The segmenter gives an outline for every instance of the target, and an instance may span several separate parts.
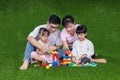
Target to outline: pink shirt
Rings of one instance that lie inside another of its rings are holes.
[[[72,47],[73,43],[74,42],[78,39],[77,36],[76,32],[72,37],[65,29],[66,28],[64,28],[61,33],[61,37],[62,41],[67,41],[69,47]],[[79,24],[76,24],[75,27],[76,30],[77,26],[79,26]]]

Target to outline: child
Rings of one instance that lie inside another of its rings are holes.
[[[78,64],[81,62],[85,62],[83,63],[90,62],[95,62],[102,63],[106,63],[106,59],[92,59],[91,57],[94,53],[94,46],[92,42],[86,38],[87,36],[87,28],[83,25],[81,25],[76,28],[76,33],[78,37],[78,41],[77,39],[73,44],[73,48],[72,52],[73,58],[72,57],[73,63],[74,61],[77,65]]]
[[[48,61],[46,62],[51,63],[52,60],[50,52],[49,54],[48,52],[43,54],[43,52],[39,49],[37,47],[35,52],[34,50],[31,54],[31,63],[35,62],[33,60],[33,59],[39,61]],[[39,36],[38,44],[39,43],[41,45],[48,46],[49,45],[48,41],[49,31],[45,28],[40,28],[38,36]]]

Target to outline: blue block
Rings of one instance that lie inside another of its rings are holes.
[[[94,62],[92,62],[91,65],[92,67],[96,67],[98,65]]]
[[[59,59],[58,61],[53,61],[52,64],[53,67],[57,67],[60,63]]]
[[[69,56],[63,55],[63,58],[72,58]]]

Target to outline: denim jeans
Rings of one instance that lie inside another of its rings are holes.
[[[30,60],[30,56],[31,52],[35,50],[35,47],[29,42],[28,41],[25,49],[23,61],[26,60],[30,61],[28,60]]]
[[[29,42],[27,42],[27,43],[24,55],[23,61],[26,60],[28,60],[30,63],[30,56],[32,51],[35,51],[35,47]],[[58,52],[58,53],[60,57],[61,59],[62,57],[64,53],[63,54],[63,49],[59,49]]]

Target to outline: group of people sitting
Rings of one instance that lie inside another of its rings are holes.
[[[51,53],[49,53],[49,50],[57,50],[60,57],[61,58],[63,57],[64,51],[63,53],[63,48],[69,48],[70,52],[71,50],[72,57],[72,61],[76,63],[74,64],[79,64],[83,58],[89,59],[90,61],[91,62],[106,63],[106,59],[95,59],[95,56],[98,54],[95,54],[94,47],[93,43],[89,40],[87,38],[87,27],[85,25],[81,24],[76,24],[74,21],[74,20],[73,16],[69,15],[66,15],[62,20],[62,24],[63,28],[61,32],[59,29],[59,26],[61,22],[60,18],[56,15],[51,15],[48,20],[47,23],[48,24],[45,24],[38,26],[28,35],[27,39],[28,41],[26,47],[24,56],[23,63],[20,67],[20,70],[26,70],[28,68],[29,64],[30,63],[31,63],[33,59],[38,61],[42,61],[45,60],[51,62]]]

